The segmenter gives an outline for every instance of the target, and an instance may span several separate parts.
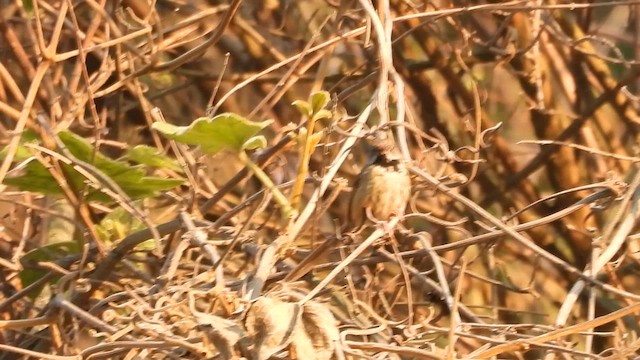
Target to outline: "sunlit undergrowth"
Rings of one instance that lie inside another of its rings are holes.
[[[639,66],[636,61],[639,35],[637,1],[564,2],[520,1],[505,2],[370,0],[247,1],[0,1],[0,221],[0,358],[138,358],[301,359],[390,358],[394,359],[573,358],[621,359],[639,356],[638,244],[635,223],[639,205],[637,155]],[[348,208],[355,180],[370,159],[367,140],[379,129],[389,130],[412,177],[411,198],[405,212],[355,230],[348,223]]]

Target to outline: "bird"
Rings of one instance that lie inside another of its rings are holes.
[[[392,136],[385,133],[377,132],[367,140],[371,148],[368,161],[353,184],[353,190],[349,206],[349,227],[357,231],[367,224],[368,220],[387,221],[394,215],[402,215],[411,195],[411,178],[408,170],[400,154],[397,150]]]
[[[385,134],[379,130],[367,138],[370,148],[369,159],[354,183],[348,210],[348,223],[345,231],[351,229],[356,233],[369,223],[370,216],[379,221],[387,221],[395,214],[402,214],[405,209],[411,195],[411,178],[401,156],[396,150],[394,142]],[[334,237],[328,237],[322,245],[316,248],[287,275],[284,280],[290,282],[295,281],[306,275],[325,255],[331,251],[342,238]]]

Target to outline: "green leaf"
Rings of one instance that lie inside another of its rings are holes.
[[[132,215],[122,207],[117,207],[103,218],[97,226],[96,224],[96,229],[101,239],[107,244],[111,245],[134,232],[144,229],[146,226],[138,219]],[[155,248],[156,242],[152,239],[139,243],[135,248],[136,251],[151,250]]]
[[[31,160],[25,168],[25,172],[24,175],[5,178],[3,183],[7,185],[16,187],[22,191],[36,192],[48,195],[57,195],[62,194],[62,191],[47,169],[40,163],[36,160]]]
[[[183,170],[176,160],[169,157],[159,152],[157,148],[145,145],[138,145],[127,150],[125,157],[131,161],[152,167],[169,169],[178,172],[182,173]]]
[[[326,109],[322,109],[313,115],[315,120],[325,119],[329,119],[333,116],[332,112]]]
[[[31,18],[34,14],[33,1],[31,0],[23,0],[22,3],[23,4],[23,8],[27,13]]]
[[[184,181],[180,179],[168,179],[157,177],[144,176],[144,171],[141,169],[137,169],[140,171],[130,171],[111,178],[133,199],[138,199],[147,198],[165,190],[172,189],[182,184]]]
[[[176,126],[171,124],[158,122],[154,123],[152,128],[169,138],[182,143],[199,146],[204,153],[209,154],[214,154],[224,149],[232,150],[236,152],[242,151],[244,145],[249,140],[269,125],[273,121],[254,122],[236,114],[230,113],[224,113],[211,118],[206,117],[198,118],[190,126]]]
[[[83,162],[91,164],[118,185],[129,197],[136,199],[150,197],[160,191],[172,189],[184,181],[180,179],[169,179],[147,176],[145,167],[141,165],[131,165],[124,161],[113,160],[98,152],[95,152],[95,148],[87,141],[81,137],[70,132],[62,132],[57,134],[70,153]],[[46,168],[40,163],[34,160],[28,163],[24,171],[24,175],[5,178],[4,183],[16,187],[21,190],[50,194],[62,194],[62,190]],[[87,188],[86,178],[69,165],[60,164],[64,171],[68,186],[75,191],[88,190],[88,200],[107,202],[113,200],[103,192],[92,187]]]
[[[41,246],[40,247],[29,252],[22,257],[20,261],[24,269],[19,274],[23,288],[30,285],[47,274],[51,270],[34,268],[33,265],[38,262],[53,262],[61,259],[67,256],[72,255],[80,254],[81,249],[78,243],[74,241],[64,241]],[[39,295],[39,291],[35,292],[31,292],[30,297],[35,298]],[[55,283],[60,277],[55,277],[51,279],[49,283]]]
[[[325,91],[320,91],[311,95],[311,99],[312,114],[316,114],[321,110],[328,104],[330,99],[330,95],[329,92]]]
[[[310,146],[313,150],[315,148],[323,137],[324,136],[324,132],[320,131],[313,134],[310,139]]]
[[[19,162],[24,161],[29,158],[33,156],[32,150],[25,146],[25,144],[38,144],[38,139],[37,134],[32,130],[25,130],[21,135],[20,141],[15,155],[14,157],[14,161]],[[4,160],[8,151],[8,147],[4,147],[0,152],[0,160]]]
[[[261,135],[259,135],[251,138],[246,141],[242,148],[244,150],[248,150],[261,149],[266,147],[267,145],[267,141],[265,137]]]
[[[297,100],[292,103],[292,105],[293,105],[297,108],[300,113],[305,116],[308,117],[312,116],[313,112],[313,110],[312,105],[307,102],[308,101],[301,100]]]

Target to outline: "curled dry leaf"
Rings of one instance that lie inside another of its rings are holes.
[[[498,122],[495,126],[488,128],[483,131],[482,132],[480,138],[480,148],[482,149],[488,147],[491,142],[492,142],[494,137],[497,132],[502,126],[502,122]]]
[[[283,349],[290,343],[300,315],[300,307],[293,303],[288,303],[277,299],[266,297],[259,297],[252,305],[247,314],[245,324],[248,334],[253,340],[252,358],[259,360],[267,359]]]
[[[304,304],[302,323],[305,331],[313,347],[313,353],[316,360],[330,360],[335,348],[335,342],[339,341],[339,332],[337,328],[337,322],[329,309],[322,304],[311,301]],[[300,358],[310,359],[312,357],[300,356]],[[302,353],[298,352],[299,356]]]
[[[245,323],[248,334],[253,340],[252,359],[267,359],[288,347],[290,351],[289,358],[316,360],[331,360],[335,347],[335,341],[339,340],[339,335],[335,319],[330,311],[322,305],[314,302],[308,302],[301,307],[295,302],[290,302],[268,297],[260,297],[248,311]]]
[[[233,321],[214,315],[202,313],[195,313],[199,325],[205,329],[211,329],[206,333],[209,339],[220,353],[222,359],[230,359],[237,358],[234,349],[236,345],[245,335],[244,330]]]

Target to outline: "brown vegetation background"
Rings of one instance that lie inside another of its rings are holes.
[[[324,359],[365,358],[420,359],[543,358],[616,359],[640,357],[638,246],[635,224],[640,203],[637,146],[640,31],[640,2],[335,0],[193,1],[102,0],[24,1],[0,0],[0,138],[3,144],[0,180],[21,174],[24,164],[16,155],[22,134],[31,130],[40,141],[29,160],[43,163],[63,191],[63,195],[45,195],[4,185],[0,194],[0,358],[79,358],[265,359],[272,358]],[[393,127],[398,145],[412,170],[413,194],[405,216],[355,235],[342,232],[351,185],[367,159],[361,136],[379,126]],[[269,146],[251,154],[288,197],[295,178],[306,180],[298,217],[283,222],[276,203],[233,153],[204,156],[197,149],[166,140],[150,128],[156,120],[185,126],[201,116],[232,112],[254,121],[275,120],[264,132]],[[69,182],[61,163],[85,169],[91,186],[112,187],[92,164],[81,164],[64,150],[56,134],[66,129],[82,136],[103,154],[115,159],[137,144],[151,145],[179,162],[182,172],[169,168],[148,169],[149,175],[185,180],[182,186],[135,201],[117,192],[107,201],[91,201]],[[329,91],[331,119],[319,121],[312,130],[323,135],[310,157],[308,175],[299,168],[305,119],[291,104],[321,90]],[[74,250],[35,255],[26,255],[62,240],[79,244]],[[310,266],[302,262],[312,249],[327,250]],[[37,278],[25,281],[24,272],[36,270]],[[367,240],[355,260],[347,257]]]

